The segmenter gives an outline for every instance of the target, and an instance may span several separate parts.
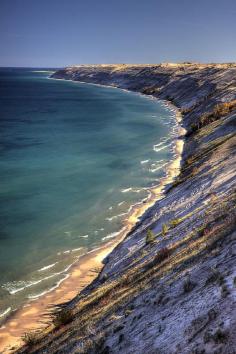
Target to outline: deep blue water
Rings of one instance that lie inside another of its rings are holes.
[[[173,114],[162,104],[156,100],[137,94],[117,89],[73,82],[48,79],[49,72],[39,72],[32,69],[0,69],[0,176],[1,180],[0,231],[0,314],[8,308],[13,309],[28,298],[33,297],[55,285],[66,273],[65,269],[76,257],[95,247],[121,229],[125,214],[131,205],[145,198],[148,194],[147,187],[156,185],[165,172],[164,165],[173,158],[172,139],[174,121]]]

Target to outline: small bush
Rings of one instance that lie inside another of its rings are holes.
[[[57,311],[52,314],[53,322],[53,323],[56,328],[62,326],[60,325],[65,325],[72,321],[74,317],[74,315],[72,309],[66,308],[64,308]]]
[[[217,343],[222,343],[226,342],[228,336],[225,330],[224,332],[222,329],[218,328],[216,332],[215,332],[213,336],[213,340]]]
[[[230,292],[226,284],[223,284],[221,287],[221,294],[223,298],[224,296],[224,298],[228,296],[230,293]]]
[[[160,263],[169,257],[171,253],[171,250],[169,248],[165,247],[161,249],[160,249],[156,255],[153,259],[152,261],[151,261],[145,266],[146,270],[150,269],[156,265]]]
[[[233,283],[236,288],[236,277],[234,277],[233,282]]]
[[[170,221],[170,226],[174,228],[175,227],[181,223],[183,221],[182,218],[178,218]]]
[[[125,317],[128,317],[133,311],[134,310],[128,309],[126,310],[125,311]]]
[[[22,336],[22,340],[25,344],[26,345],[30,347],[38,343],[40,339],[40,336],[38,331],[30,331],[32,332],[27,332]]]
[[[206,282],[206,286],[207,285],[211,283],[217,282],[219,285],[223,285],[225,281],[224,282],[224,278],[223,275],[219,272],[220,271],[214,268],[212,268],[211,271],[211,273]]]
[[[196,284],[191,281],[189,277],[184,281],[183,287],[184,293],[186,293],[192,291]]]
[[[170,256],[171,252],[169,248],[165,247],[161,249],[160,250],[157,254],[155,258],[156,262],[161,262]]]
[[[206,125],[211,123],[230,113],[231,112],[236,109],[236,100],[234,100],[227,102],[223,102],[216,105],[215,106],[211,112],[208,112],[204,114],[200,117],[198,122],[191,124],[190,128],[187,133],[186,136],[190,136],[191,135]]]
[[[163,224],[162,227],[162,235],[165,236],[167,234],[168,230],[168,226],[165,224]]]
[[[153,232],[149,229],[147,230],[146,239],[146,245],[150,244],[155,242],[155,236]]]

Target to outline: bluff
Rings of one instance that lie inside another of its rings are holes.
[[[180,174],[171,186],[166,187],[165,196],[149,209],[133,229],[104,261],[104,266],[97,279],[69,303],[60,306],[57,315],[57,325],[51,331],[38,334],[38,338],[21,349],[21,353],[117,353],[194,354],[213,353],[231,354],[236,353],[236,244],[235,240],[236,212],[235,168],[236,164],[236,64],[186,64],[133,65],[81,65],[68,67],[53,73],[53,78],[87,82],[118,87],[139,92],[172,102],[182,113],[182,124],[186,131]],[[152,237],[147,237],[148,230],[152,230]]]

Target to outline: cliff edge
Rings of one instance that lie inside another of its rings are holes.
[[[61,305],[53,316],[53,325],[48,330],[25,339],[27,344],[18,353],[97,353],[154,354],[192,353],[196,354],[211,353],[236,354],[236,241],[236,180],[235,176],[236,156],[236,64],[168,64],[155,65],[79,65],[66,68],[53,74],[53,78],[87,82],[114,86],[147,94],[170,101],[181,110],[183,118],[182,124],[186,131],[181,171],[174,183],[167,189],[164,197],[148,210],[136,226],[105,260],[103,269],[94,282],[68,304]]]

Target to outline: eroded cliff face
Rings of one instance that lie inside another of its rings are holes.
[[[236,65],[159,64],[161,65],[131,65],[75,66],[56,72],[53,77],[115,86],[154,95],[159,98],[169,100],[182,110],[183,124],[187,131],[183,154],[181,173],[172,186],[168,186],[165,197],[149,209],[134,229],[113,251],[107,258],[103,270],[93,283],[65,307],[73,311],[73,318],[71,322],[48,334],[42,333],[38,343],[32,347],[22,348],[24,353],[161,353],[165,354],[180,353],[236,353],[236,310],[235,306],[236,294],[236,245],[235,241],[236,211],[235,171],[236,161]],[[156,237],[150,242],[146,242],[146,233],[150,228]]]

